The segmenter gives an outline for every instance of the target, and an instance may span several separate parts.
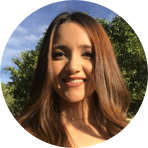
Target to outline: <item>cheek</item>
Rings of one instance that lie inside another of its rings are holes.
[[[87,76],[87,91],[85,92],[88,92],[90,94],[95,91],[95,85],[94,72],[94,64],[92,63],[88,63],[86,64],[85,65],[84,70]]]
[[[94,79],[94,63],[92,62],[88,62],[84,64],[84,70],[86,74],[90,80]]]
[[[61,66],[59,62],[58,61],[54,61],[52,62],[53,70],[54,81],[53,86],[54,90],[58,93],[59,89],[60,89],[59,84],[59,77],[61,69]]]
[[[51,64],[53,65],[53,70],[54,78],[57,78],[61,72],[63,68],[64,67],[62,63],[57,61],[55,61]]]

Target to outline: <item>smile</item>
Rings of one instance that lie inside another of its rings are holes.
[[[86,80],[87,79],[83,79],[77,78],[78,79],[74,78],[69,78],[67,79],[63,79],[64,82],[67,86],[72,87],[77,87],[83,84]]]

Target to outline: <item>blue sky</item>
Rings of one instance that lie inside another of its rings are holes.
[[[94,3],[83,1],[61,1],[63,2],[52,3],[54,4],[47,5],[37,10],[28,16],[19,24],[18,25],[10,37],[6,45],[5,49],[3,53],[1,64],[1,82],[6,83],[12,80],[9,79],[10,75],[9,73],[5,74],[6,73],[2,73],[2,69],[7,66],[16,66],[12,63],[11,59],[17,57],[19,57],[20,52],[32,49],[34,49],[37,44],[38,40],[42,37],[42,34],[47,27],[48,27],[51,22],[59,13],[67,11],[80,11],[84,12],[86,11],[90,13],[88,14],[95,18],[105,18],[110,21],[111,21],[114,16],[115,18],[116,13],[100,5]]]

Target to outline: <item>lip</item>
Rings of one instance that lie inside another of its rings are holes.
[[[63,79],[62,80],[66,81],[78,79],[87,80],[85,78],[81,77],[67,77]]]
[[[77,87],[82,85],[82,83],[83,85],[86,80],[82,81],[84,82],[75,83],[65,82],[63,79],[64,84],[65,84],[70,87]]]

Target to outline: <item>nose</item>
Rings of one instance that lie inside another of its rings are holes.
[[[71,74],[79,73],[82,69],[82,64],[80,59],[75,55],[76,56],[71,57],[67,62],[66,67],[65,65],[65,70]]]

